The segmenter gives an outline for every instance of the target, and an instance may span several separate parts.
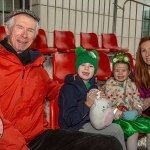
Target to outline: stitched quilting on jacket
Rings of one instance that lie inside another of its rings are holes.
[[[108,98],[113,101],[113,105],[117,105],[121,104],[127,107],[129,111],[130,110],[135,109],[141,106],[143,106],[143,103],[139,96],[139,93],[137,88],[136,87],[134,81],[133,83],[129,77],[126,81],[125,79],[124,83],[122,87],[113,77],[109,79],[106,83],[103,88]]]

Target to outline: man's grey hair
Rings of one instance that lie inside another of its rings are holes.
[[[9,19],[9,20],[5,22],[5,26],[7,27],[9,33],[12,31],[10,31],[13,25],[15,20],[15,16],[13,16],[13,17]],[[35,21],[37,22],[36,30],[34,31],[36,32],[35,37],[38,33],[39,27],[39,22]],[[28,14],[27,16],[29,16]]]

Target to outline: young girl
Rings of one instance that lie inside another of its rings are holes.
[[[77,73],[76,75],[70,74],[66,76],[64,84],[60,91],[59,98],[59,109],[60,107],[59,116],[59,123],[60,127],[65,129],[72,130],[77,130],[85,132],[102,134],[115,136],[120,142],[122,144],[123,150],[127,149],[126,148],[124,140],[124,138],[122,130],[119,125],[113,123],[109,126],[104,129],[100,130],[95,130],[90,123],[89,116],[90,107],[91,107],[95,100],[97,95],[96,96],[97,91],[92,90],[94,91],[88,92],[92,89],[94,88],[98,89],[95,83],[95,79],[94,75],[96,74],[98,67],[98,54],[95,50],[91,51],[86,51],[80,47],[79,46],[76,50],[76,59],[75,68]]]
[[[112,101],[115,109],[114,111],[115,115],[115,123],[119,124],[122,128],[124,132],[125,137],[127,140],[127,149],[130,150],[137,150],[137,147],[138,133],[150,133],[150,118],[148,117],[141,116],[141,112],[143,111],[144,107],[143,103],[141,100],[139,96],[138,90],[136,87],[135,83],[129,77],[131,72],[130,65],[130,60],[126,54],[125,53],[121,53],[119,52],[114,56],[112,60],[113,68],[113,77],[110,78],[106,83],[103,88],[108,99]],[[148,138],[147,142],[149,143],[150,141]],[[148,145],[148,150],[150,150],[150,148]]]

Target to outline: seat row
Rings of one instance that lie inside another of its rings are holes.
[[[35,49],[39,49],[43,54],[50,54],[56,52],[70,53],[75,52],[76,45],[75,40],[75,36],[73,32],[69,31],[60,31],[54,30],[53,35],[53,48],[48,48],[47,40],[45,32],[43,29],[40,29],[38,34],[36,38],[31,47]],[[80,32],[80,46],[87,50],[92,50],[94,49],[98,51],[99,52],[111,53],[115,53],[118,51],[128,52],[130,50],[127,48],[123,48],[118,46],[117,38],[115,34],[111,33],[107,34],[101,34],[102,38],[102,47],[99,46],[99,42],[98,37],[96,33],[86,33]],[[42,48],[45,48],[43,51]],[[45,41],[44,39],[45,37]]]
[[[39,29],[38,33],[35,40],[34,41],[31,46],[32,49],[36,49],[43,53],[44,54],[51,54],[57,52],[61,52],[66,53],[75,52],[76,45],[75,40],[75,36],[73,32],[69,31],[60,31],[54,30],[53,34],[53,48],[49,48],[48,45],[46,34],[44,29]],[[91,50],[95,49],[96,50],[99,52],[112,53],[114,53],[118,51],[128,52],[130,50],[127,48],[123,48],[118,46],[117,38],[115,34],[111,33],[106,33],[108,34],[102,33],[101,35],[102,43],[101,45],[103,46],[100,46],[97,34],[95,33],[86,33],[80,32],[80,44],[84,49]],[[0,26],[0,40],[1,40],[6,36],[6,32],[5,31],[4,26]]]

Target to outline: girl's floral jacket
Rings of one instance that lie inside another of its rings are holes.
[[[141,110],[143,106],[143,103],[139,96],[139,93],[137,88],[136,87],[135,83],[130,80],[132,79],[128,78],[127,81],[126,79],[122,85],[121,85],[112,77],[111,77],[102,88],[103,88],[108,99],[112,101],[113,102],[113,106],[116,107],[120,105],[121,105],[125,106],[128,110],[132,110],[134,109]]]

